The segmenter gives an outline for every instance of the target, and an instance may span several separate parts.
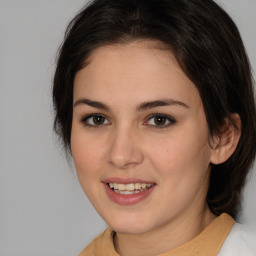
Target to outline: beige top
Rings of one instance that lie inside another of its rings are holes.
[[[159,256],[216,256],[220,250],[224,242],[232,228],[235,222],[230,215],[224,213],[218,217],[213,221],[197,236],[191,240],[184,244],[168,252],[158,255]],[[78,255],[81,256],[120,256],[115,250],[113,242],[113,236],[114,232],[109,228],[97,237]]]

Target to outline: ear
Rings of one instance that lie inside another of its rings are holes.
[[[218,136],[214,137],[212,141],[213,146],[212,147],[212,152],[211,156],[210,161],[213,164],[220,164],[225,162],[234,152],[236,148],[240,138],[241,134],[241,120],[239,115],[237,114],[232,114],[231,117],[233,121],[233,123],[227,120],[223,127],[222,126],[221,132]]]

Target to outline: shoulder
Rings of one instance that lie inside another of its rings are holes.
[[[231,231],[225,241],[218,255],[219,256],[238,256],[242,255],[251,256],[256,256],[256,252],[255,241],[252,237],[245,229],[243,225],[236,223],[235,223]]]
[[[101,249],[102,240],[104,240],[104,235],[105,237],[106,230],[98,236],[87,245],[79,255],[79,256],[83,256],[87,255],[90,256],[97,255],[98,253]]]
[[[79,255],[80,256],[103,256],[116,255],[115,253],[112,236],[113,236],[112,231],[112,230],[108,228],[102,233],[94,239],[91,243],[87,245]]]

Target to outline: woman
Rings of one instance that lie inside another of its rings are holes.
[[[84,249],[80,255],[217,255],[256,255],[243,238],[244,234],[234,222],[239,211],[241,194],[245,179],[255,157],[256,147],[255,143],[256,119],[250,67],[239,32],[230,17],[213,0],[95,0],[75,17],[67,29],[65,40],[60,50],[54,81],[53,96],[55,111],[55,128],[73,157],[80,183],[91,203],[110,227]]]

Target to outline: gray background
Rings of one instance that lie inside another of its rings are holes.
[[[55,62],[55,53],[62,40],[65,28],[69,21],[86,1],[78,0],[0,0],[0,91],[0,158],[0,256],[67,256],[76,255],[92,238],[103,230],[106,226],[94,210],[84,195],[77,181],[74,168],[68,165],[52,131],[52,123],[53,119],[51,99],[51,84]],[[241,32],[255,73],[256,69],[256,0],[219,0],[236,22]],[[244,210],[240,220],[252,230],[256,231],[256,174],[251,174],[245,192]]]

